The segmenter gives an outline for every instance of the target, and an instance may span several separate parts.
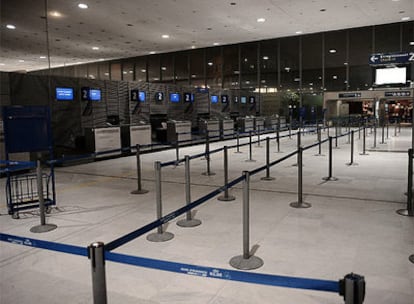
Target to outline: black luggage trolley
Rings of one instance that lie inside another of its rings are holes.
[[[36,162],[24,161],[22,162],[9,160],[11,153],[28,152],[46,152],[51,160],[53,157],[53,151],[51,130],[50,123],[50,111],[48,107],[44,106],[8,106],[3,108],[5,151],[6,160],[0,162],[0,166],[1,173],[6,174],[7,178],[6,183],[6,197],[8,212],[14,218],[19,218],[19,211],[39,208],[39,196],[37,184],[36,166]],[[42,173],[43,195],[46,208],[56,204],[55,180],[53,163],[51,163],[49,172]]]

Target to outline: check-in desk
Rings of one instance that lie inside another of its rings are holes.
[[[267,117],[265,121],[265,127],[267,130],[271,130],[275,131],[277,130],[278,122],[279,119],[276,117]]]
[[[239,117],[237,121],[238,121],[239,130],[242,132],[246,132],[246,133],[254,130],[254,120],[253,118],[243,117]]]
[[[262,117],[255,117],[254,120],[254,129],[257,131],[264,131],[265,123],[265,119]]]
[[[192,139],[191,134],[191,122],[189,121],[167,121],[167,141],[170,143],[174,143],[178,140],[180,146],[181,145],[190,144]],[[178,138],[177,137],[178,134]]]
[[[106,127],[104,128],[89,128],[85,129],[85,134],[86,146],[89,151],[96,153],[112,150],[121,149],[121,127]],[[121,154],[121,150],[109,153],[99,154],[96,156],[97,158],[102,157],[112,156]]]
[[[220,120],[220,125],[221,133],[223,138],[232,138],[234,134],[234,121],[231,119],[222,119],[224,120]]]
[[[280,128],[282,129],[287,127],[286,117],[284,116],[280,116],[279,118],[280,124]]]
[[[141,125],[129,126],[130,144],[130,146],[141,145],[149,145],[152,143],[152,139],[151,134],[152,134],[151,125],[149,124],[145,124]]]
[[[213,140],[218,140],[220,137],[220,121],[218,120],[205,120],[201,122],[200,123],[200,132],[205,135],[208,130],[209,139],[210,138]]]

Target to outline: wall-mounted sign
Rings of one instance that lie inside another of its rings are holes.
[[[382,53],[372,54],[369,59],[369,64],[371,65],[375,65],[396,64],[401,64],[414,63],[414,52],[399,52],[397,53]]]
[[[385,97],[407,97],[411,96],[411,92],[409,91],[389,91],[387,92],[386,90],[385,95]]]
[[[134,89],[130,91],[130,100],[133,101],[138,101],[139,99],[139,90]]]
[[[360,93],[355,92],[351,92],[349,93],[339,93],[338,96],[340,98],[353,98],[360,97],[363,95]]]

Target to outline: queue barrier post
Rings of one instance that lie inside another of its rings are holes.
[[[190,156],[186,155],[185,158],[185,185],[186,203],[187,205],[191,204],[191,191],[190,160]],[[181,227],[195,227],[200,225],[201,221],[193,218],[191,209],[190,210],[186,212],[186,218],[181,220],[177,221],[177,225]]]
[[[270,181],[270,180],[274,180],[275,178],[270,176],[270,142],[270,138],[268,137],[266,137],[266,176],[261,178],[261,180]]]
[[[210,162],[210,144],[208,131],[206,131],[206,140],[205,155],[207,170],[207,171],[202,173],[202,175],[208,176],[212,176],[216,174],[215,173],[211,171]]]
[[[329,181],[337,181],[338,179],[339,178],[333,177],[332,173],[333,159],[333,151],[332,144],[333,138],[331,137],[329,137],[329,158],[328,171],[328,175],[327,177],[323,177],[322,180]]]
[[[382,139],[380,144],[386,144],[385,139],[385,126],[383,122],[382,127],[382,132],[381,139]]]
[[[338,144],[338,127],[336,124],[335,129],[335,149],[339,149]]]
[[[374,122],[373,135],[374,133],[373,137],[374,135],[374,143],[372,148],[376,148],[377,140],[377,129],[376,122]]]
[[[155,175],[155,181],[156,201],[157,217],[159,220],[162,216],[162,202],[161,179],[161,162],[157,161],[154,163]],[[163,223],[157,227],[157,231],[158,232],[147,235],[147,240],[153,242],[162,242],[170,240],[174,237],[174,234],[164,231]]]
[[[261,130],[260,125],[256,127],[258,128],[257,129],[258,141],[257,147],[259,148],[263,147],[261,145],[261,139],[260,134],[261,136]]]
[[[243,153],[240,151],[239,144],[240,146],[239,139],[239,133],[240,133],[238,129],[237,131],[236,139],[237,141],[237,148],[235,152],[233,153]]]
[[[253,159],[252,156],[252,131],[249,131],[249,159],[245,161],[248,162],[255,162],[257,161]]]
[[[224,159],[224,185],[226,186],[228,183],[228,147],[226,146],[225,145],[223,149]],[[229,195],[229,191],[227,187],[226,188],[223,196],[219,196],[218,199],[218,200],[223,201],[230,201],[235,200],[235,197],[233,195]]]
[[[290,206],[294,208],[310,208],[312,204],[303,201],[303,148],[301,145],[298,149],[298,157],[297,155],[298,161],[298,200],[294,202],[290,203]]]
[[[232,257],[229,262],[231,266],[237,269],[246,270],[250,270],[260,268],[264,263],[262,259],[250,253],[250,238],[249,240],[250,234],[249,219],[250,215],[249,210],[249,194],[250,174],[248,171],[244,171],[243,174],[245,178],[243,182],[243,253],[244,254]]]
[[[106,274],[105,267],[104,246],[104,242],[94,242],[88,246],[88,257],[91,262],[92,283],[93,297],[93,304],[106,304],[107,302]]]
[[[389,122],[387,118],[386,129],[386,139],[389,139]]]
[[[339,294],[344,297],[345,304],[362,304],[364,300],[365,296],[366,283],[364,277],[357,274],[351,273],[346,275],[343,279],[339,281]]]
[[[363,152],[359,154],[362,155],[368,155],[368,153],[366,153],[366,128],[364,125],[363,130]]]
[[[407,198],[407,205],[406,209],[403,209],[397,210],[397,213],[404,216],[408,216],[410,217],[414,216],[413,194],[413,150],[411,147],[408,151],[408,167]]]
[[[321,128],[318,128],[317,133],[318,150],[318,154],[315,154],[315,156],[325,156],[321,153],[322,139]]]
[[[37,160],[36,173],[37,185],[37,189],[39,202],[40,224],[35,226],[30,229],[31,232],[36,233],[42,233],[51,231],[57,228],[57,225],[53,224],[46,224],[46,209],[44,199],[43,185],[42,174],[42,169],[40,160]]]
[[[276,137],[277,149],[277,153],[278,153],[282,152],[280,150],[280,123],[278,123],[276,127],[277,128],[276,131]]]
[[[131,191],[131,194],[144,194],[149,192],[148,190],[142,189],[142,182],[141,173],[142,175],[140,156],[140,146],[138,143],[136,146],[136,153],[137,171],[137,190]]]
[[[351,136],[351,141],[350,158],[350,162],[346,164],[349,166],[357,166],[358,164],[354,162],[354,130],[353,130],[350,132]]]

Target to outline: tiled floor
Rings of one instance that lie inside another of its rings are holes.
[[[346,144],[347,136],[339,139],[339,149],[333,149],[333,175],[340,180],[326,182],[320,179],[328,174],[327,143],[322,146],[322,156],[317,156],[317,147],[305,151],[303,158],[303,200],[312,204],[310,209],[293,209],[288,204],[297,200],[297,177],[296,156],[273,167],[271,173],[275,181],[261,181],[264,172],[251,177],[250,192],[250,245],[259,245],[256,254],[264,260],[264,266],[254,272],[332,280],[336,280],[351,272],[365,275],[367,285],[366,304],[414,304],[414,266],[407,258],[414,253],[414,219],[397,215],[395,211],[406,207],[404,193],[407,187],[407,152],[386,153],[382,151],[407,151],[411,143],[411,129],[403,128],[396,138],[392,132],[386,144],[379,145],[381,151],[368,151],[369,155],[360,155],[362,143],[356,135],[354,160],[359,166],[345,166],[350,160],[350,144]],[[40,221],[36,211],[23,213],[18,221],[7,215],[4,191],[5,179],[0,179],[1,199],[0,232],[85,247],[95,241],[109,242],[144,225],[155,219],[154,161],[167,161],[175,159],[175,150],[154,153],[142,155],[143,187],[150,191],[144,195],[131,195],[130,191],[136,188],[135,157],[127,157],[56,169],[56,180],[58,203],[46,220],[59,226],[55,231],[42,234],[33,234],[28,230]],[[191,276],[107,262],[108,303],[201,303],[205,304],[262,303],[296,303],[307,304],[344,303],[339,295],[332,293],[266,286]],[[51,303],[92,303],[92,293],[89,260],[83,257],[0,242],[0,304]],[[214,198],[196,208],[196,218],[202,220],[202,225],[194,228],[181,228],[176,225],[177,218],[168,224],[167,230],[175,234],[174,240],[163,243],[151,243],[143,236],[120,247],[115,252],[170,261],[231,269],[228,263],[231,257],[242,253],[242,185],[238,184],[229,192],[237,197],[233,202],[222,202]],[[218,174],[209,177],[200,174],[206,170],[205,160],[196,159],[191,161],[191,196],[194,200],[223,185],[222,152],[212,155],[212,171]],[[162,168],[162,191],[163,213],[167,214],[185,204],[184,181],[184,166]],[[238,178],[242,172],[264,165],[266,148],[253,146],[253,158],[257,162],[245,162],[248,157],[248,146],[241,148],[242,154],[229,153],[229,179]],[[275,140],[271,144],[271,160],[275,160],[295,150],[296,141],[283,138],[280,153],[276,153]],[[204,151],[204,146],[181,148],[180,155],[192,155]],[[316,135],[305,135],[302,142],[307,145],[315,142]],[[211,149],[235,142],[212,143]],[[371,134],[367,139],[367,149],[373,146]]]

